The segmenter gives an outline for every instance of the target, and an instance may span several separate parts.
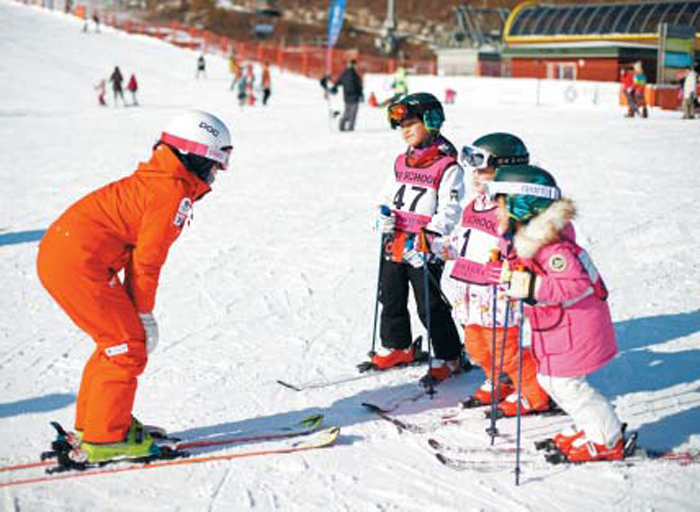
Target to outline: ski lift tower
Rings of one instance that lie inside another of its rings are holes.
[[[396,16],[396,0],[387,0],[387,15],[383,26],[382,33],[379,43],[380,43],[380,47],[383,53],[387,55],[393,55],[397,52],[398,42],[396,32],[396,27],[397,23]]]

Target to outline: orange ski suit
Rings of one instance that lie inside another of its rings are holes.
[[[482,367],[488,379],[492,380],[491,364],[493,335],[493,328],[477,325],[467,325],[465,329],[465,347],[472,362]],[[519,327],[508,327],[502,357],[500,352],[503,345],[504,327],[497,327],[495,358],[496,368],[500,367],[501,356],[503,361],[502,371],[509,377],[517,391],[517,360]],[[537,380],[537,365],[531,351],[527,348],[522,349],[522,395],[528,400],[532,407],[544,406],[549,400],[548,394],[542,389]]]
[[[82,431],[84,441],[94,443],[120,442],[124,439],[131,423],[131,414],[137,386],[137,378],[144,370],[147,360],[144,328],[137,313],[147,313],[153,310],[160,271],[172,243],[177,239],[192,212],[192,204],[210,190],[209,186],[187,170],[170,148],[162,144],[155,147],[150,161],[140,164],[132,175],[92,192],[70,207],[48,229],[40,244],[37,262],[38,274],[43,285],[76,325],[92,337],[97,346],[84,369],[77,401],[75,428]],[[117,273],[124,270],[123,283]]]

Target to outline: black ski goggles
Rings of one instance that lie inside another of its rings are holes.
[[[470,168],[474,170],[486,169],[488,167],[496,168],[502,166],[510,165],[529,164],[529,155],[515,156],[496,156],[484,149],[473,146],[466,145],[462,147],[459,159],[462,166]]]

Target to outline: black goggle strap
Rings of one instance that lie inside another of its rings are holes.
[[[460,155],[460,164],[476,169],[482,169],[490,166],[495,168],[502,166],[524,164],[529,163],[529,155],[513,156],[496,156],[484,149],[477,147],[465,145],[462,148]]]
[[[489,164],[493,167],[496,167],[512,165],[527,164],[529,163],[529,155],[515,156],[507,156],[497,157],[492,155],[489,160]]]

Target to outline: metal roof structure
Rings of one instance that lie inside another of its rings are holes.
[[[528,2],[518,5],[511,13],[504,29],[503,37],[506,42],[525,42],[532,39],[569,40],[582,40],[596,38],[636,38],[658,34],[660,23],[695,27],[700,34],[700,0],[684,1],[680,0],[645,3],[612,3],[551,5]]]

